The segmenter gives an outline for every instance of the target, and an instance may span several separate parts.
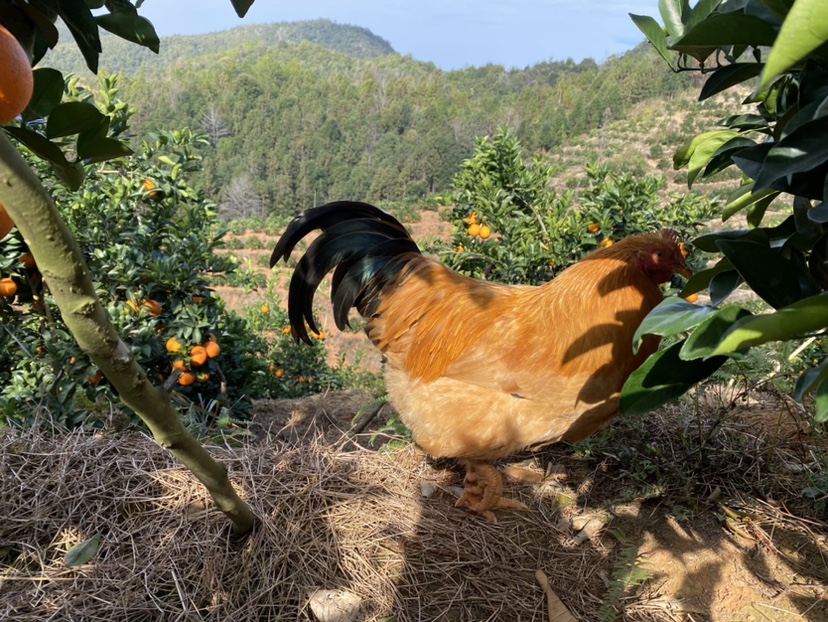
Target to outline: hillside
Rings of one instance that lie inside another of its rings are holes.
[[[255,41],[257,45],[271,46],[284,42],[297,43],[303,41],[356,58],[370,58],[393,54],[394,50],[387,41],[362,27],[335,23],[325,19],[310,21],[244,25],[224,31],[199,35],[162,37],[161,42],[161,53],[157,55],[146,48],[140,47],[103,31],[101,36],[103,52],[101,56],[100,69],[108,73],[117,72],[132,74],[142,68],[159,69],[179,61],[236,48]],[[55,49],[48,52],[43,63],[65,72],[85,76],[91,75],[67,28],[60,23],[60,39]]]
[[[669,72],[655,53],[644,46],[599,65],[591,60],[541,63],[521,70],[507,70],[497,65],[444,72],[433,65],[395,54],[362,59],[303,41],[271,45],[255,41],[224,51],[183,58],[163,67],[146,67],[122,82],[125,99],[138,109],[132,124],[135,133],[189,126],[205,131],[210,145],[204,152],[206,166],[195,184],[219,203],[228,218],[294,213],[297,208],[344,197],[380,202],[413,204],[446,190],[461,162],[472,154],[476,138],[492,134],[500,126],[512,126],[528,153],[547,152],[609,122],[623,120],[633,106],[648,100],[668,102],[691,86],[694,77]]]

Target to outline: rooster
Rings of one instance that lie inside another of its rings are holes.
[[[271,268],[281,259],[287,261],[297,243],[313,230],[322,230],[296,265],[289,287],[288,310],[293,338],[311,343],[307,328],[319,333],[312,311],[314,294],[325,275],[334,269],[331,294],[335,323],[341,331],[348,325],[352,306],[366,319],[366,335],[386,357],[385,376],[388,395],[419,446],[433,457],[454,457],[466,468],[465,489],[457,503],[494,521],[493,508],[526,507],[503,496],[502,478],[491,462],[528,448],[533,449],[559,441],[577,442],[602,427],[619,412],[619,392],[626,379],[659,345],[656,337],[647,337],[635,354],[632,347],[634,333],[646,315],[664,298],[659,286],[676,274],[691,276],[675,232],[638,235],[592,253],[541,286],[494,284],[462,275],[423,255],[402,224],[387,213],[365,203],[341,201],[311,209],[294,218],[272,251]]]

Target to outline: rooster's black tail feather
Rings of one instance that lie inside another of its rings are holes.
[[[336,325],[341,329],[348,325],[348,312],[354,305],[362,316],[371,315],[376,309],[383,286],[401,270],[412,254],[420,254],[419,249],[401,223],[385,212],[366,203],[339,201],[303,212],[291,222],[277,244],[271,257],[271,267],[283,258],[287,260],[297,243],[309,233],[317,229],[322,231],[298,262],[290,283],[288,298],[288,314],[294,337],[310,343],[305,321],[313,332],[319,332],[313,317],[313,297],[321,281],[328,272],[334,269],[331,295]]]

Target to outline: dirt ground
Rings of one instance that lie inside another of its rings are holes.
[[[798,499],[775,499],[770,487],[745,489],[759,480],[778,477],[770,463],[781,460],[783,470],[797,471],[798,457],[812,456],[802,424],[789,418],[783,404],[750,400],[715,425],[720,426],[723,446],[710,445],[709,464],[700,468],[687,460],[689,482],[682,495],[671,489],[669,478],[661,483],[634,481],[611,453],[587,457],[559,445],[517,461],[547,477],[540,483],[529,487],[514,484],[511,491],[530,506],[530,519],[514,512],[501,522],[505,538],[521,537],[517,521],[524,519],[542,529],[539,551],[525,545],[521,563],[542,568],[553,556],[573,557],[571,568],[554,582],[567,587],[557,593],[577,620],[607,619],[708,621],[713,622],[780,620],[828,620],[828,525],[805,504],[791,510],[785,505]],[[327,433],[335,436],[347,431],[354,408],[328,409],[322,397],[317,400],[260,404],[256,422],[271,435],[278,434],[296,440],[318,425],[321,413]],[[643,583],[626,588],[613,608],[594,610],[595,600],[602,601],[629,564],[619,572],[618,560],[632,560],[650,575]],[[461,474],[423,457],[433,470],[424,476],[442,491],[443,502],[450,505],[461,484]],[[641,441],[639,428],[615,425],[611,434],[620,446]],[[747,466],[731,445],[738,438],[751,459],[763,464]],[[675,410],[661,413],[655,419],[664,426],[685,418]],[[463,529],[480,528],[479,517],[468,516]],[[669,456],[681,470],[684,456]],[[676,436],[663,427],[656,436]],[[511,620],[504,608],[496,619]],[[708,420],[698,430],[714,423]]]
[[[453,505],[463,477],[452,461],[432,461],[410,444],[380,432],[392,412],[387,406],[357,435],[351,427],[356,413],[372,400],[368,395],[335,393],[302,400],[258,402],[250,437],[209,451],[229,468],[233,482],[259,519],[256,530],[241,541],[230,536],[227,522],[190,474],[145,435],[77,433],[53,437],[29,432],[0,436],[0,593],[0,619],[13,621],[46,620],[347,620],[534,621],[609,620],[702,622],[828,620],[828,529],[815,507],[800,493],[821,447],[782,403],[747,402],[723,414],[714,408],[664,410],[642,420],[620,420],[584,446],[556,446],[509,460],[539,475],[536,484],[508,482],[506,493],[527,503],[528,511],[499,511],[496,525]],[[67,550],[97,533],[102,537],[101,549],[90,562],[70,569],[63,562]],[[535,573],[542,570],[561,607],[551,616]],[[333,614],[319,603],[338,603]]]

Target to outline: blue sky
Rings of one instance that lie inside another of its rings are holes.
[[[263,23],[327,18],[339,23],[362,26],[388,41],[397,52],[410,55],[417,60],[432,62],[446,70],[492,63],[521,68],[541,61],[592,58],[600,62],[613,54],[620,54],[642,41],[643,37],[628,17],[628,12],[658,16],[658,0],[409,0],[292,0],[256,0],[244,20],[237,18],[229,0],[145,0],[138,12],[152,21],[161,37],[176,34],[197,34],[223,30],[247,23]]]

